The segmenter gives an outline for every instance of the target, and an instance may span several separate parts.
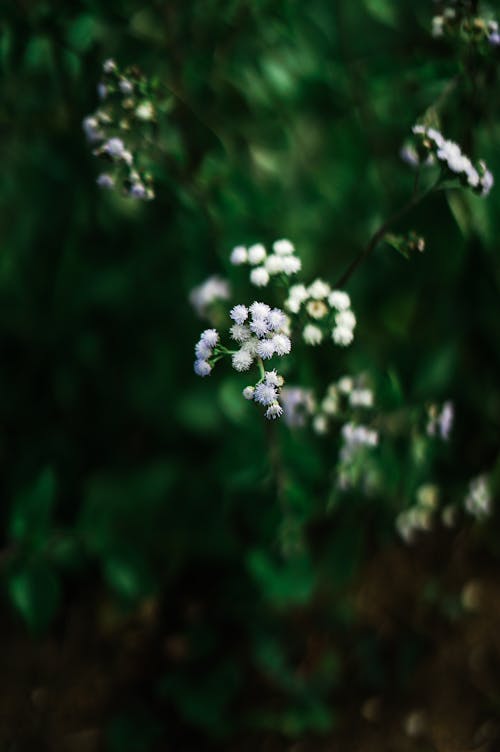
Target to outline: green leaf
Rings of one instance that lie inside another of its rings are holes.
[[[27,543],[35,549],[45,542],[50,528],[51,516],[56,494],[56,477],[51,467],[44,469],[32,484],[20,492],[15,498],[10,520],[9,533],[12,539],[19,542]]]
[[[44,631],[49,625],[59,605],[61,594],[60,582],[54,570],[42,560],[27,565],[11,574],[8,580],[7,586],[10,599],[32,632],[38,634]]]

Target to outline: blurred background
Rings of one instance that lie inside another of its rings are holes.
[[[425,251],[408,259],[382,244],[347,286],[358,318],[357,338],[349,350],[306,351],[296,364],[298,378],[321,391],[345,373],[369,373],[380,407],[390,412],[452,400],[457,418],[448,444],[425,446],[413,428],[376,455],[382,482],[376,495],[332,493],[339,439],[274,425],[272,436],[259,411],[240,398],[244,381],[225,367],[203,382],[192,372],[193,346],[204,325],[188,303],[189,291],[214,272],[236,281],[228,256],[233,245],[291,238],[309,278],[337,279],[380,224],[412,195],[414,172],[398,155],[415,122],[434,105],[444,133],[500,176],[498,50],[430,34],[437,3],[396,0],[311,0],[305,5],[286,0],[207,0],[181,4],[168,0],[20,1],[2,9],[0,24],[1,105],[0,398],[2,636],[0,710],[0,749],[136,752],[207,750],[421,750],[496,749],[500,732],[499,547],[495,512],[484,526],[458,512],[452,528],[438,521],[408,545],[397,536],[395,520],[424,482],[438,485],[442,506],[460,507],[471,479],[486,472],[495,490],[500,419],[498,322],[500,194],[496,188],[486,200],[457,190],[437,193],[394,227],[425,237]],[[102,65],[109,57],[155,80],[171,101],[155,134],[163,150],[153,162],[156,200],[138,203],[96,187],[99,165],[83,135],[82,119],[97,108]]]

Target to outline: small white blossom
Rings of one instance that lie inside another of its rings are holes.
[[[317,326],[312,324],[307,324],[303,330],[303,338],[306,344],[314,346],[320,344],[323,339],[323,333],[321,329]]]
[[[97,185],[102,188],[107,189],[111,189],[115,186],[115,182],[114,178],[110,175],[105,173],[101,173],[96,180]]]
[[[328,302],[330,306],[338,311],[344,311],[350,308],[351,302],[349,295],[345,291],[337,290],[333,290],[328,297]]]
[[[212,276],[200,285],[194,288],[189,295],[189,301],[200,317],[205,317],[211,305],[218,301],[230,299],[230,289],[229,284],[226,280],[216,276]]]
[[[247,400],[254,400],[255,388],[254,386],[248,386],[244,388],[242,393],[244,398]]]
[[[316,279],[308,288],[308,296],[314,299],[318,300],[322,300],[328,297],[331,291],[330,285],[324,281],[320,279]]]
[[[492,497],[485,474],[477,477],[470,482],[469,489],[464,502],[466,511],[473,516],[479,519],[483,519],[491,515],[492,509]]]
[[[312,425],[314,432],[320,435],[325,435],[328,431],[328,420],[326,416],[320,413],[314,416]]]
[[[289,276],[297,273],[301,270],[302,266],[301,260],[295,256],[283,256],[282,259],[282,272]]]
[[[278,401],[275,401],[268,407],[265,413],[265,417],[269,419],[275,419],[279,417],[283,414],[283,409],[280,405]]]
[[[133,90],[133,86],[132,82],[125,78],[121,78],[118,84],[121,93],[125,95],[129,95],[132,94]]]
[[[265,287],[269,283],[270,277],[268,272],[262,265],[253,269],[250,273],[250,279],[251,283],[258,287]]]
[[[253,355],[246,348],[242,348],[232,355],[232,364],[234,369],[240,372],[247,371],[253,363]]]
[[[289,337],[284,334],[278,333],[272,337],[272,341],[273,345],[275,351],[278,356],[283,356],[289,354],[291,350],[291,341]]]
[[[260,382],[255,388],[254,400],[259,403],[265,406],[271,405],[273,402],[277,401],[278,394],[276,388],[270,384],[264,382]]]
[[[319,320],[325,317],[328,312],[328,308],[324,301],[316,300],[310,300],[306,306],[307,313],[314,319]]]
[[[274,308],[268,313],[267,318],[269,329],[271,331],[276,331],[286,326],[287,322],[287,318],[285,314],[278,308]]]
[[[142,103],[135,109],[135,114],[138,119],[146,122],[153,120],[155,115],[154,108],[151,102],[147,101]]]
[[[374,397],[373,392],[369,389],[358,389],[353,390],[350,394],[349,398],[349,402],[352,407],[364,407],[369,408],[373,406],[374,401]]]
[[[338,327],[346,328],[351,330],[355,328],[356,324],[356,319],[354,313],[350,310],[344,310],[339,312],[335,316],[335,322]]]
[[[285,239],[281,239],[273,242],[273,250],[276,254],[281,255],[288,255],[293,253],[295,249],[293,244],[289,240]]]
[[[206,341],[200,340],[195,346],[195,352],[197,359],[202,360],[206,360],[213,355],[213,349]]]
[[[270,275],[275,275],[283,272],[285,258],[278,255],[272,254],[266,258],[265,263],[265,267]]]
[[[237,342],[241,343],[245,342],[250,339],[251,333],[249,328],[245,325],[235,324],[230,329],[230,334],[231,338]]]
[[[216,329],[211,328],[204,330],[200,336],[200,340],[204,342],[209,346],[213,348],[215,347],[219,340],[219,335]]]
[[[259,342],[257,349],[257,354],[263,359],[270,359],[275,353],[275,348],[273,340],[269,339],[264,339]]]
[[[265,372],[265,380],[266,384],[271,385],[275,387],[280,387],[283,385],[284,381],[283,377],[277,373],[275,369]]]
[[[243,324],[247,320],[249,312],[248,313],[248,308],[244,305],[239,304],[233,307],[230,312],[230,316],[236,324]]]
[[[339,391],[344,394],[350,394],[352,390],[354,385],[353,380],[350,376],[345,376],[338,380],[337,386]]]
[[[117,67],[116,63],[113,59],[109,58],[110,59],[106,59],[103,63],[103,69],[104,73],[109,74],[116,71]]]
[[[262,244],[258,243],[253,245],[248,248],[248,260],[250,264],[254,265],[258,265],[262,263],[266,258],[266,252],[265,248]]]
[[[234,265],[241,265],[247,263],[248,259],[248,255],[247,250],[244,246],[240,245],[234,247],[230,255],[230,262]]]
[[[196,374],[202,377],[205,377],[209,375],[213,367],[205,360],[197,359],[194,364],[194,370]]]
[[[253,318],[250,324],[250,328],[253,333],[259,338],[263,337],[269,333],[269,328],[268,324],[267,319],[263,318]]]
[[[99,123],[96,117],[92,116],[88,116],[82,121],[82,125],[85,135],[87,139],[90,143],[94,143],[100,141],[104,139],[104,133],[100,130]]]
[[[348,346],[353,341],[354,337],[353,332],[351,328],[343,327],[336,326],[332,331],[332,338],[335,344],[342,346]]]
[[[122,158],[125,148],[124,142],[121,138],[115,137],[109,139],[103,146],[103,151],[111,156],[111,157],[119,159]]]

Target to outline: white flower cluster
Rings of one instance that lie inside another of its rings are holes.
[[[285,302],[285,308],[293,314],[301,314],[305,317],[307,322],[303,328],[302,334],[304,341],[307,345],[315,346],[322,343],[327,332],[329,332],[335,344],[342,346],[347,346],[353,341],[356,318],[350,307],[351,303],[349,296],[346,292],[339,290],[332,290],[329,284],[321,279],[317,279],[307,287],[302,284],[293,285],[289,290],[288,298]]]
[[[291,341],[289,335],[289,321],[285,313],[262,302],[255,301],[248,307],[239,303],[231,309],[230,314],[233,323],[229,330],[231,339],[239,345],[238,350],[231,350],[220,345],[218,332],[214,329],[208,329],[203,332],[195,347],[195,356],[194,370],[197,375],[204,377],[210,374],[216,360],[226,355],[230,356],[233,368],[239,372],[247,372],[254,363],[258,365],[261,377],[254,386],[247,386],[243,391],[243,396],[248,400],[252,400],[266,407],[265,416],[269,419],[275,419],[283,415],[283,409],[279,401],[280,390],[284,383],[283,377],[274,370],[265,371],[262,362],[276,356],[285,356],[291,352]]]
[[[264,245],[258,243],[248,247],[241,245],[234,247],[230,256],[230,260],[233,265],[239,266],[248,264],[253,267],[250,272],[250,282],[257,287],[264,287],[268,285],[272,277],[282,274],[288,277],[301,271],[301,261],[295,254],[295,247],[288,239],[282,239],[274,242],[272,247],[273,253],[268,253]]]
[[[454,421],[454,406],[451,401],[447,401],[442,406],[440,410],[436,405],[431,405],[428,409],[428,420],[426,428],[426,432],[428,436],[441,438],[444,441],[448,441],[450,437]]]
[[[336,382],[330,384],[316,411],[313,421],[313,430],[319,434],[325,434],[329,432],[331,420],[341,414],[345,415],[349,410],[358,409],[371,409],[374,405],[374,395],[372,390],[365,385],[363,376],[354,377],[348,376],[343,376]]]
[[[484,519],[490,516],[492,512],[492,497],[487,478],[485,475],[481,475],[470,481],[468,492],[464,501],[464,505],[467,512],[478,519]]]
[[[155,119],[154,108],[150,101],[138,99],[140,87],[137,73],[131,73],[128,77],[120,74],[114,60],[106,60],[103,65],[104,80],[98,84],[98,94],[102,103],[95,113],[84,118],[82,125],[88,141],[96,147],[93,154],[106,160],[112,169],[99,175],[96,182],[102,189],[113,189],[119,184],[123,187],[125,196],[141,200],[150,200],[155,198],[151,175],[137,167],[138,155],[133,153],[130,143],[132,139],[137,140],[140,124]],[[128,144],[123,140],[127,134]]]
[[[283,415],[283,408],[280,404],[280,390],[284,383],[283,377],[276,372],[276,370],[265,371],[261,380],[254,386],[247,386],[243,391],[243,396],[248,400],[252,400],[266,407],[265,417],[269,419],[275,419]]]
[[[229,314],[234,323],[230,330],[231,338],[241,346],[232,356],[232,364],[236,371],[247,371],[256,359],[268,360],[276,355],[281,356],[288,355],[291,350],[291,343],[288,317],[279,308],[272,308],[263,302],[255,302],[248,308],[244,305],[235,305]]]
[[[432,529],[434,515],[439,503],[439,490],[436,485],[428,483],[422,485],[417,489],[416,498],[416,503],[412,506],[399,513],[395,522],[396,529],[403,540],[407,543],[413,543],[418,532],[426,532]]]
[[[440,14],[435,15],[432,19],[432,26],[431,33],[434,38],[442,38],[447,34],[456,35],[460,34],[463,39],[468,38],[469,41],[478,42],[485,40],[493,47],[500,45],[500,41],[499,26],[497,20],[489,20],[479,16],[469,17],[464,13],[464,9],[454,7],[450,6],[444,8]]]
[[[463,183],[467,185],[482,196],[488,195],[494,183],[493,175],[487,168],[484,161],[479,161],[476,169],[471,160],[462,152],[458,144],[450,140],[445,139],[437,129],[418,124],[412,127],[413,133],[420,138],[422,147],[429,153],[433,154],[439,162],[451,172],[459,176]]]
[[[192,289],[189,295],[189,301],[198,315],[202,318],[209,318],[210,310],[215,302],[229,300],[231,293],[229,282],[217,275],[213,275],[199,285]]]
[[[370,477],[370,467],[366,460],[367,452],[377,446],[379,441],[378,431],[362,424],[356,424],[352,422],[346,422],[341,429],[341,447],[339,453],[339,459],[337,467],[337,487],[344,491],[363,483],[367,491],[373,483]]]
[[[219,341],[219,335],[216,329],[207,329],[202,332],[199,340],[195,346],[196,359],[194,365],[194,370],[196,374],[202,377],[206,377],[211,373],[213,365],[210,361],[216,353],[217,345]]]
[[[292,428],[301,428],[305,426],[309,417],[313,414],[316,406],[313,391],[299,386],[291,386],[282,388],[281,397],[281,403],[283,407],[283,417],[286,424]]]

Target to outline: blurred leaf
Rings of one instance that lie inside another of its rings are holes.
[[[49,467],[44,469],[31,485],[19,493],[14,500],[9,529],[10,535],[14,540],[26,543],[34,547],[41,546],[44,542],[49,532],[52,513],[55,501],[56,489],[56,479],[53,469]]]
[[[60,583],[54,571],[43,561],[32,561],[8,576],[8,592],[14,606],[19,611],[30,630],[36,634],[43,632],[49,625],[52,620],[59,605],[61,594]]]

